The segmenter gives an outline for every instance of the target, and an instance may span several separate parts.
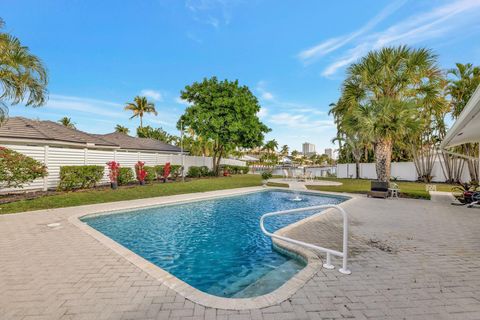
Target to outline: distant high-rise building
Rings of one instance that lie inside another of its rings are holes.
[[[307,142],[306,142],[302,144],[302,152],[303,154],[309,156],[307,155],[312,155],[316,153],[315,149],[315,145]]]
[[[329,148],[326,148],[325,150],[325,154],[331,159],[333,159],[333,149]]]

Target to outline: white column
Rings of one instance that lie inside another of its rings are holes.
[[[48,189],[48,170],[49,152],[49,147],[50,146],[46,145],[44,147],[44,163],[47,168],[47,174],[43,179],[43,191],[47,191]]]
[[[88,161],[88,149],[86,148],[84,148],[84,165],[87,165]]]

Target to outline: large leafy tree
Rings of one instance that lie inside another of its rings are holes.
[[[240,86],[237,80],[233,81],[226,80],[220,81],[215,77],[185,86],[181,93],[181,98],[191,103],[177,123],[177,127],[189,129],[203,139],[212,141],[213,170],[218,175],[221,158],[237,148],[252,148],[261,146],[264,139],[264,134],[271,130],[261,122],[257,115],[260,109],[259,102],[247,86]]]
[[[65,116],[57,121],[59,123],[64,126],[68,128],[75,129],[75,124],[71,119],[71,118]]]
[[[132,119],[138,117],[139,117],[140,121],[140,128],[144,127],[143,126],[143,118],[145,114],[152,113],[152,114],[157,115],[158,114],[155,108],[155,107],[154,103],[148,101],[146,97],[136,96],[133,102],[129,102],[125,105],[124,109],[128,111],[130,111],[134,114],[129,118]]]
[[[347,135],[354,133],[361,139],[373,144],[378,180],[387,182],[390,178],[390,168],[394,141],[399,142],[404,141],[421,128],[418,118],[419,110],[418,106],[424,104],[425,91],[442,77],[440,69],[436,66],[436,56],[428,49],[414,49],[404,46],[388,47],[375,51],[371,51],[357,63],[352,64],[347,71],[347,77],[342,86],[342,96],[333,110],[335,120],[341,131]]]
[[[4,121],[8,114],[8,108],[7,103],[13,105],[24,102],[26,106],[39,106],[45,103],[47,96],[47,82],[48,84],[47,72],[41,60],[30,52],[28,47],[22,45],[19,39],[14,36],[4,32],[0,32],[0,122]],[[4,22],[0,17],[0,29],[4,28]]]

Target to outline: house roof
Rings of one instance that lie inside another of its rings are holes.
[[[440,146],[442,149],[472,142],[480,142],[480,85],[474,93],[463,110],[458,117],[456,121],[447,133]]]
[[[79,130],[66,127],[58,123],[51,121],[46,121],[34,120],[21,117],[13,117],[6,120],[6,122],[0,126],[0,138],[5,138],[27,140],[47,140],[67,143],[84,144],[92,144],[100,146],[114,147],[118,146],[116,144],[103,139],[102,138]]]
[[[11,117],[4,124],[0,126],[0,140],[7,141],[13,140],[30,141],[34,140],[45,143],[52,142],[72,144],[79,144],[87,146],[97,146],[114,148],[168,152],[180,153],[181,149],[177,147],[154,139],[133,137],[120,133],[112,133],[103,135],[95,134],[90,134],[79,130],[66,127],[58,123],[51,121],[46,121],[34,120],[21,117]]]
[[[115,143],[123,149],[146,150],[166,152],[181,152],[181,149],[179,147],[171,145],[155,139],[146,138],[142,138],[132,137],[126,134],[114,132],[109,134],[101,135],[95,135],[112,143]]]

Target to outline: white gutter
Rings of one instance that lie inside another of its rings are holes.
[[[440,145],[440,149],[445,150],[443,149],[467,143],[480,142],[480,85],[475,91],[462,112],[461,113],[454,124],[447,133],[445,137]],[[473,129],[468,126],[474,126],[473,121],[479,124],[479,129],[473,135],[471,134],[462,139],[461,137],[466,129]]]

